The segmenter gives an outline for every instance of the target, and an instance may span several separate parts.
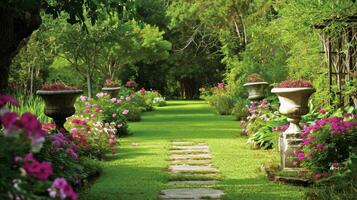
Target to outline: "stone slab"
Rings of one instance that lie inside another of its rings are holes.
[[[211,154],[172,154],[170,157],[171,160],[197,160],[212,159],[212,158]]]
[[[191,180],[189,181],[172,181],[168,182],[168,184],[173,185],[213,185],[217,183],[219,181],[211,180]]]
[[[211,160],[206,159],[204,160],[193,160],[189,159],[187,160],[173,160],[172,159],[171,164],[176,165],[206,165],[211,164]]]
[[[175,141],[170,143],[172,144],[170,145],[177,146],[191,146],[196,144],[194,142],[184,141]]]
[[[209,149],[184,149],[180,150],[171,150],[170,153],[173,154],[190,154],[205,153],[210,153]]]
[[[220,199],[224,194],[224,192],[220,190],[215,189],[203,188],[181,188],[177,189],[170,189],[162,190],[161,193],[160,198],[163,199]]]
[[[171,149],[174,150],[183,150],[188,149],[192,150],[203,149],[208,149],[210,148],[206,145],[194,145],[192,146],[172,146]]]
[[[219,172],[218,170],[211,165],[202,166],[192,165],[173,165],[168,167],[169,171],[173,173],[201,173],[215,173]]]

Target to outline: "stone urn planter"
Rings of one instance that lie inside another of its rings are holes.
[[[104,83],[104,85],[102,89],[103,92],[108,94],[111,97],[117,97],[120,89],[120,83],[114,80],[110,79],[106,79]]]
[[[83,93],[83,91],[78,89],[76,90],[38,90],[36,94],[42,97],[45,103],[45,115],[53,119],[56,125],[57,129],[61,129],[62,127],[64,130],[64,123],[66,122],[66,118],[71,116],[75,113],[75,109],[74,104],[77,97]]]
[[[120,89],[120,87],[104,87],[103,86],[102,91],[106,93],[112,97],[117,97]]]
[[[266,82],[251,82],[249,83],[245,83],[243,86],[247,88],[248,92],[248,99],[252,101],[259,101],[263,99],[264,99],[265,96],[264,91],[268,85],[268,83]]]
[[[294,150],[298,149],[299,145],[302,141],[300,134],[302,130],[299,124],[301,117],[309,112],[308,103],[309,97],[316,91],[311,85],[304,82],[306,84],[291,84],[297,86],[292,88],[283,88],[279,87],[273,88],[271,92],[277,95],[280,103],[279,112],[284,115],[288,117],[288,121],[290,122],[289,127],[286,131],[281,134],[279,140],[279,145],[281,160],[281,168],[284,170],[297,168],[296,163],[298,163],[298,160],[294,153]],[[298,87],[299,85],[304,87]]]

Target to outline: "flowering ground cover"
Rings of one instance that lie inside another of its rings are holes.
[[[134,200],[151,199],[157,199],[160,190],[166,189],[170,176],[165,170],[168,163],[167,157],[170,140],[187,140],[207,143],[210,147],[213,157],[213,163],[221,172],[221,181],[212,187],[224,190],[226,194],[224,199],[268,200],[283,199],[302,199],[306,189],[299,187],[272,183],[267,180],[264,173],[256,172],[262,163],[273,162],[279,162],[278,153],[271,150],[252,150],[246,144],[246,137],[240,137],[239,122],[235,121],[233,116],[217,116],[203,101],[169,101],[167,106],[158,108],[155,112],[145,113],[140,123],[129,123],[130,131],[135,132],[133,136],[121,139],[119,152],[103,164],[103,175],[90,187],[83,191],[80,195],[82,199],[90,200],[101,199],[130,199]]]

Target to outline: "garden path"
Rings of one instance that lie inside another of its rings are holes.
[[[286,185],[275,184],[268,181],[263,173],[257,171],[262,163],[278,161],[278,155],[275,151],[257,150],[252,150],[246,143],[247,138],[239,136],[239,123],[231,116],[218,116],[202,101],[169,101],[167,106],[159,108],[155,111],[144,114],[142,121],[128,124],[134,135],[121,139],[118,149],[118,154],[109,158],[103,165],[103,172],[93,185],[81,193],[81,200],[155,200],[168,189],[187,188],[201,188],[201,192],[207,189],[215,189],[224,191],[225,195],[221,199],[269,200],[286,199],[293,200],[303,199],[304,188]],[[188,165],[207,166],[203,169],[198,169],[194,167],[182,168],[173,166],[183,163],[179,160],[172,159],[174,155],[179,156],[188,153],[193,154],[198,148],[201,154],[206,158],[188,161]],[[182,141],[191,142],[195,145],[202,143],[204,147],[183,149],[173,148],[173,146],[185,146],[174,143]],[[195,170],[205,176],[192,175],[188,178],[181,174],[171,174],[170,171]],[[188,181],[199,180],[208,180],[212,182],[180,182],[184,180]],[[205,170],[211,173],[201,173]]]

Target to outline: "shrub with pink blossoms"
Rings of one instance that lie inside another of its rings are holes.
[[[343,169],[342,163],[346,161],[351,154],[356,153],[357,143],[357,115],[349,114],[343,116],[327,116],[324,118],[315,120],[315,122],[308,126],[305,126],[301,136],[303,140],[301,144],[301,150],[295,152],[298,156],[303,166],[309,169],[315,173],[314,179],[318,179],[327,176],[333,173],[338,169]]]
[[[275,147],[276,147],[278,139],[280,133],[286,130],[288,126],[287,123],[286,118],[278,113],[273,112],[272,105],[267,100],[263,100],[259,102],[252,102],[248,107],[249,116],[244,120],[241,121],[242,126],[243,125],[241,134],[250,136],[247,142],[255,147],[257,147],[265,149],[269,149]]]
[[[62,200],[66,199],[77,200],[78,198],[78,196],[74,191],[71,185],[67,182],[65,178],[56,178],[52,184],[52,185],[48,190],[50,197],[55,198],[53,199],[58,199],[58,198]]]
[[[50,197],[46,190],[51,187],[51,181],[59,177],[66,179],[67,185],[64,191],[69,192],[66,199],[77,199],[77,195],[71,186],[77,186],[87,178],[95,173],[96,168],[83,162],[84,158],[79,158],[77,153],[81,149],[73,142],[73,138],[65,133],[60,133],[54,132],[54,124],[44,124],[38,121],[36,116],[30,113],[24,113],[20,115],[14,112],[9,111],[3,107],[7,104],[19,105],[16,100],[8,96],[0,95],[1,106],[0,119],[0,124],[3,128],[0,132],[0,158],[1,162],[0,167],[0,199],[42,199]],[[75,123],[84,124],[83,121],[74,121]]]

